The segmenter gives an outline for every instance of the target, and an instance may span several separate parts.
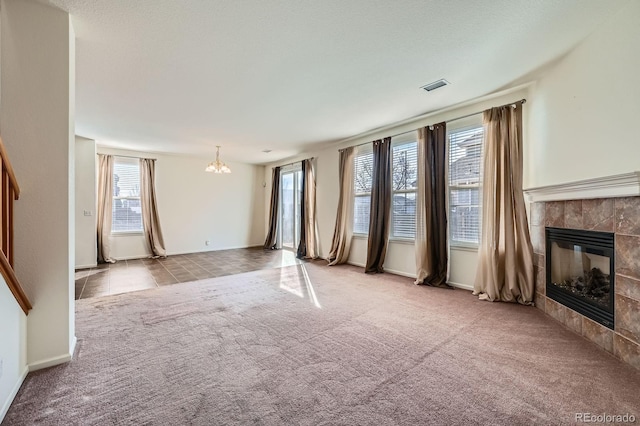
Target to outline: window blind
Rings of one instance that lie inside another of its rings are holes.
[[[483,141],[483,129],[480,125],[472,128],[450,132],[449,137],[449,214],[450,240],[452,245],[478,245],[480,236],[480,199],[481,165]]]
[[[416,195],[418,174],[417,153],[417,142],[414,134],[413,140],[407,141],[396,141],[392,139],[392,186],[393,190],[392,205],[392,223],[391,236],[397,238],[401,238],[414,239],[416,230]]]
[[[370,148],[366,148],[361,152],[357,153],[354,159],[354,211],[353,234],[368,234],[369,228],[370,206],[373,170],[373,153]]]
[[[139,160],[135,159],[119,157],[115,157],[114,163],[113,182],[112,225],[112,232],[130,232],[143,230],[141,214],[140,193],[140,173]]]

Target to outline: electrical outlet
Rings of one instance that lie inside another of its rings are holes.
[[[209,246],[210,245],[210,241],[208,240],[206,240],[205,243],[206,246]]]
[[[91,216],[92,214],[93,213],[89,210],[84,210],[84,216]]]

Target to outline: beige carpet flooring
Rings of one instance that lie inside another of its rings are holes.
[[[299,265],[265,270],[77,302],[77,351],[71,363],[29,374],[2,425],[377,425],[490,425],[572,424],[578,412],[640,415],[640,372],[626,365],[593,344],[559,325],[536,308],[479,301],[467,291],[414,286],[411,279],[386,274],[371,276],[352,266],[328,267],[322,262],[310,262]]]

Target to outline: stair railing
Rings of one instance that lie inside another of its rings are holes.
[[[14,235],[13,231],[14,225],[14,201],[19,199],[20,191],[13,169],[5,150],[4,144],[0,137],[0,174],[1,178],[0,185],[0,197],[1,201],[0,206],[0,271],[13,295],[26,315],[32,307],[32,306],[17,277],[14,270]]]

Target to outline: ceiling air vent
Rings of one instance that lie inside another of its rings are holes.
[[[424,90],[429,92],[439,88],[447,85],[450,84],[447,80],[443,79],[441,79],[421,87]]]

